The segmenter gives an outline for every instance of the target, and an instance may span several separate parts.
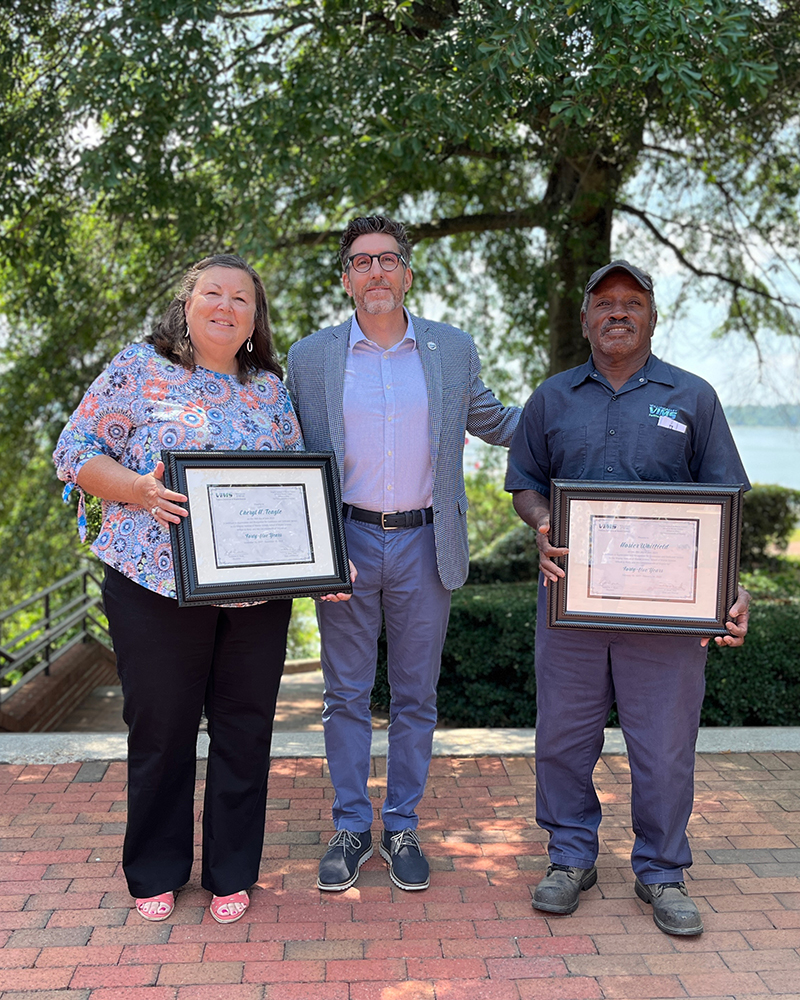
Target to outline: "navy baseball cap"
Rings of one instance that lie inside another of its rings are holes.
[[[624,260],[615,260],[595,271],[590,277],[585,287],[585,294],[589,293],[610,273],[617,270],[622,270],[631,275],[644,290],[652,293],[653,287],[653,280],[651,276],[639,268]]]

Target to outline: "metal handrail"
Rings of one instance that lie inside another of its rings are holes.
[[[76,644],[94,639],[110,647],[107,625],[97,616],[96,610],[102,611],[102,602],[99,593],[89,594],[89,584],[93,583],[99,591],[100,583],[90,569],[79,569],[10,608],[0,613],[0,631],[16,615],[41,601],[43,612],[32,624],[27,623],[20,632],[0,644],[0,679],[6,678],[11,672],[25,668],[22,676],[9,686],[0,689],[0,704],[40,673],[48,674],[53,663]],[[80,580],[78,596],[67,592],[56,608],[52,608],[52,598],[57,592],[76,584]]]
[[[12,615],[73,581],[80,578],[90,578],[99,586],[99,582],[90,570],[84,569],[79,569],[30,597],[15,605],[5,611],[0,612],[0,623]]]
[[[82,607],[87,599],[86,594],[80,592],[76,597],[55,609],[50,609],[49,614],[45,614],[24,631],[15,636],[13,640],[10,640],[9,645],[16,645],[31,636],[40,634],[43,628],[48,631],[48,623],[59,616],[76,607]],[[0,655],[9,656],[9,651],[6,646],[0,646]],[[94,598],[95,603],[100,604],[99,598]]]

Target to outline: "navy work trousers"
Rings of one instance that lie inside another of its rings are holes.
[[[539,579],[536,641],[537,718],[536,737],[537,822],[550,833],[549,852],[551,862],[586,868],[596,863],[601,807],[591,776],[602,750],[605,725],[611,705],[616,700],[621,726],[627,744],[631,775],[631,807],[634,841],[631,858],[634,872],[644,884],[683,880],[683,869],[692,863],[686,830],[693,804],[695,747],[705,686],[706,651],[699,637],[595,630],[549,629],[546,623],[546,590]]]

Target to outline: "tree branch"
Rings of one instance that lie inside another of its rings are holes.
[[[505,150],[494,148],[496,149],[477,150],[465,144],[451,146],[446,148],[443,153],[441,159],[445,160],[451,157],[462,157],[476,159],[481,159],[493,162],[513,162],[511,157]]]
[[[537,228],[543,226],[548,213],[542,202],[522,209],[507,212],[491,213],[483,213],[436,220],[429,223],[414,224],[409,226],[415,242],[425,239],[438,239],[464,233],[478,233],[518,229]]]
[[[745,329],[746,335],[756,351],[759,366],[763,366],[764,358],[760,346],[757,339],[757,332],[753,327],[740,300],[739,289],[734,288],[732,295],[732,300],[738,312],[738,317]]]
[[[269,16],[282,17],[287,14],[287,7],[283,5],[281,6],[258,8],[242,11],[218,11],[218,16],[229,20],[246,18],[258,16]],[[302,10],[309,9],[314,5],[310,4],[304,4],[290,9],[297,10]]]
[[[775,303],[785,308],[797,308],[797,303],[777,295],[772,294],[766,290],[746,283],[736,278],[718,271],[705,269],[692,263],[678,246],[658,229],[645,211],[624,203],[616,202],[614,208],[639,219],[652,234],[658,242],[670,249],[682,265],[692,273],[699,277],[710,277],[730,286],[736,292],[743,291]]]
[[[233,60],[223,66],[222,73],[226,73],[242,62],[245,58],[271,46],[276,42],[301,28],[306,27],[315,23],[314,18],[297,21],[262,37],[260,41],[245,49],[237,51]]]
[[[409,224],[408,228],[415,243],[428,239],[435,240],[466,233],[478,233],[518,229],[537,228],[543,226],[546,215],[546,208],[540,203],[520,210],[496,213],[482,213],[435,220],[430,222]],[[318,246],[338,238],[342,231],[335,230],[300,232],[279,243],[279,247],[298,246]]]

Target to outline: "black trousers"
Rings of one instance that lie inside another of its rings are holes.
[[[193,862],[193,827],[197,727],[205,704],[210,742],[203,811],[202,886],[216,895],[227,895],[249,887],[257,881],[263,844],[272,729],[277,695],[284,662],[291,600],[278,600],[243,608],[205,606],[180,609],[176,601],[151,592],[107,566],[103,594],[124,697],[123,717],[128,726],[128,821],[123,850],[123,866],[131,895],[142,898],[173,890],[188,882]]]

